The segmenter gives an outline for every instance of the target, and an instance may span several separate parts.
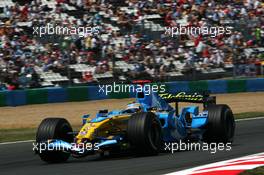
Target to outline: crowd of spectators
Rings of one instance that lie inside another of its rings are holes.
[[[87,79],[91,80],[94,74],[101,74],[113,70],[111,63],[120,60],[134,65],[134,69],[119,73],[128,78],[135,79],[144,75],[159,79],[163,79],[171,72],[187,73],[197,69],[205,69],[224,67],[228,64],[238,64],[238,74],[246,74],[254,69],[255,63],[261,61],[261,55],[243,56],[243,49],[264,47],[264,3],[259,0],[225,0],[221,1],[207,0],[83,0],[55,0],[55,6],[51,7],[39,0],[33,0],[23,4],[16,2],[11,6],[2,7],[3,12],[0,19],[0,90],[6,89],[11,90],[19,88],[40,87],[40,72],[60,72],[66,70],[68,65],[81,63],[95,67],[94,72],[89,72],[84,75],[83,82]],[[223,34],[213,37],[206,35],[183,35],[173,38],[164,32],[160,33],[160,37],[155,39],[151,38],[152,32],[143,32],[147,15],[159,14],[160,18],[159,23],[164,27],[180,27],[180,20],[185,20],[187,26],[219,26],[244,24],[242,29],[235,26],[230,34]],[[90,26],[99,28],[99,34],[81,37],[77,34],[55,37],[55,42],[44,42],[45,35],[41,38],[33,34],[33,27],[40,26],[45,26],[49,23],[57,26],[68,27]],[[69,8],[73,6],[77,13],[71,14]],[[182,67],[178,67],[175,61],[182,63]],[[120,9],[126,6],[129,11]],[[136,30],[138,26],[143,30]],[[186,46],[189,41],[192,45]],[[114,22],[111,18],[117,18]],[[241,66],[246,64],[248,68]]]

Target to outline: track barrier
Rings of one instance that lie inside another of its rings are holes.
[[[80,87],[70,87],[66,88],[56,87],[49,88],[31,89],[24,90],[4,91],[0,91],[0,106],[18,106],[30,104],[34,104],[55,103],[62,102],[85,101],[93,100],[112,99],[119,99],[124,98],[135,97],[135,93],[124,92],[116,93],[112,92],[107,95],[104,93],[99,91],[99,86],[82,86]],[[264,91],[264,78],[256,78],[252,79],[243,79],[221,80],[194,81],[182,81],[168,82],[164,83],[166,88],[166,91],[170,93],[183,92],[187,92],[208,91],[215,94],[224,93],[252,92]]]

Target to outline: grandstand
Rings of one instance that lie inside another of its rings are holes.
[[[148,79],[158,81],[189,80],[212,79],[234,76],[255,76],[263,74],[264,56],[264,3],[258,0],[242,1],[226,1],[198,0],[191,1],[179,0],[143,1],[139,0],[96,0],[23,0],[18,1],[12,0],[1,0],[0,5],[0,90],[9,89],[8,90],[41,87],[79,85],[99,83],[124,82],[129,82],[135,79]],[[181,35],[174,37],[166,35],[165,27],[176,27],[181,26],[232,26],[232,34],[224,34],[213,38],[208,35]],[[34,28],[49,25],[68,27],[99,27],[99,34],[81,36],[75,33],[70,35],[48,34],[41,36],[34,34]]]

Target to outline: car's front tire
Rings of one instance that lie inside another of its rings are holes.
[[[137,113],[132,115],[129,120],[128,122],[128,126],[127,133],[128,139],[132,146],[136,151],[138,153],[145,155],[152,155],[157,154],[160,150],[162,143],[162,134],[161,125],[159,120],[155,114],[150,112],[143,112],[141,113]]]
[[[36,136],[36,141],[38,144],[46,142],[50,139],[59,139],[67,142],[72,143],[73,139],[73,136],[68,134],[68,132],[72,132],[72,128],[68,121],[66,119],[62,118],[45,118],[41,123],[38,128]],[[48,150],[44,150],[46,151],[38,152],[38,154],[43,161],[50,163],[58,163],[67,161],[70,155],[71,154],[62,151],[58,151],[54,150],[50,151]]]

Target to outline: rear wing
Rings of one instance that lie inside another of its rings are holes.
[[[208,105],[212,104],[216,104],[216,97],[214,96],[209,96],[211,95],[207,92],[197,93],[199,92],[192,93],[180,92],[176,94],[164,93],[157,94],[168,103],[172,103],[175,102],[175,107],[177,115],[178,113],[178,103],[180,102],[197,103],[202,103],[205,109]]]

